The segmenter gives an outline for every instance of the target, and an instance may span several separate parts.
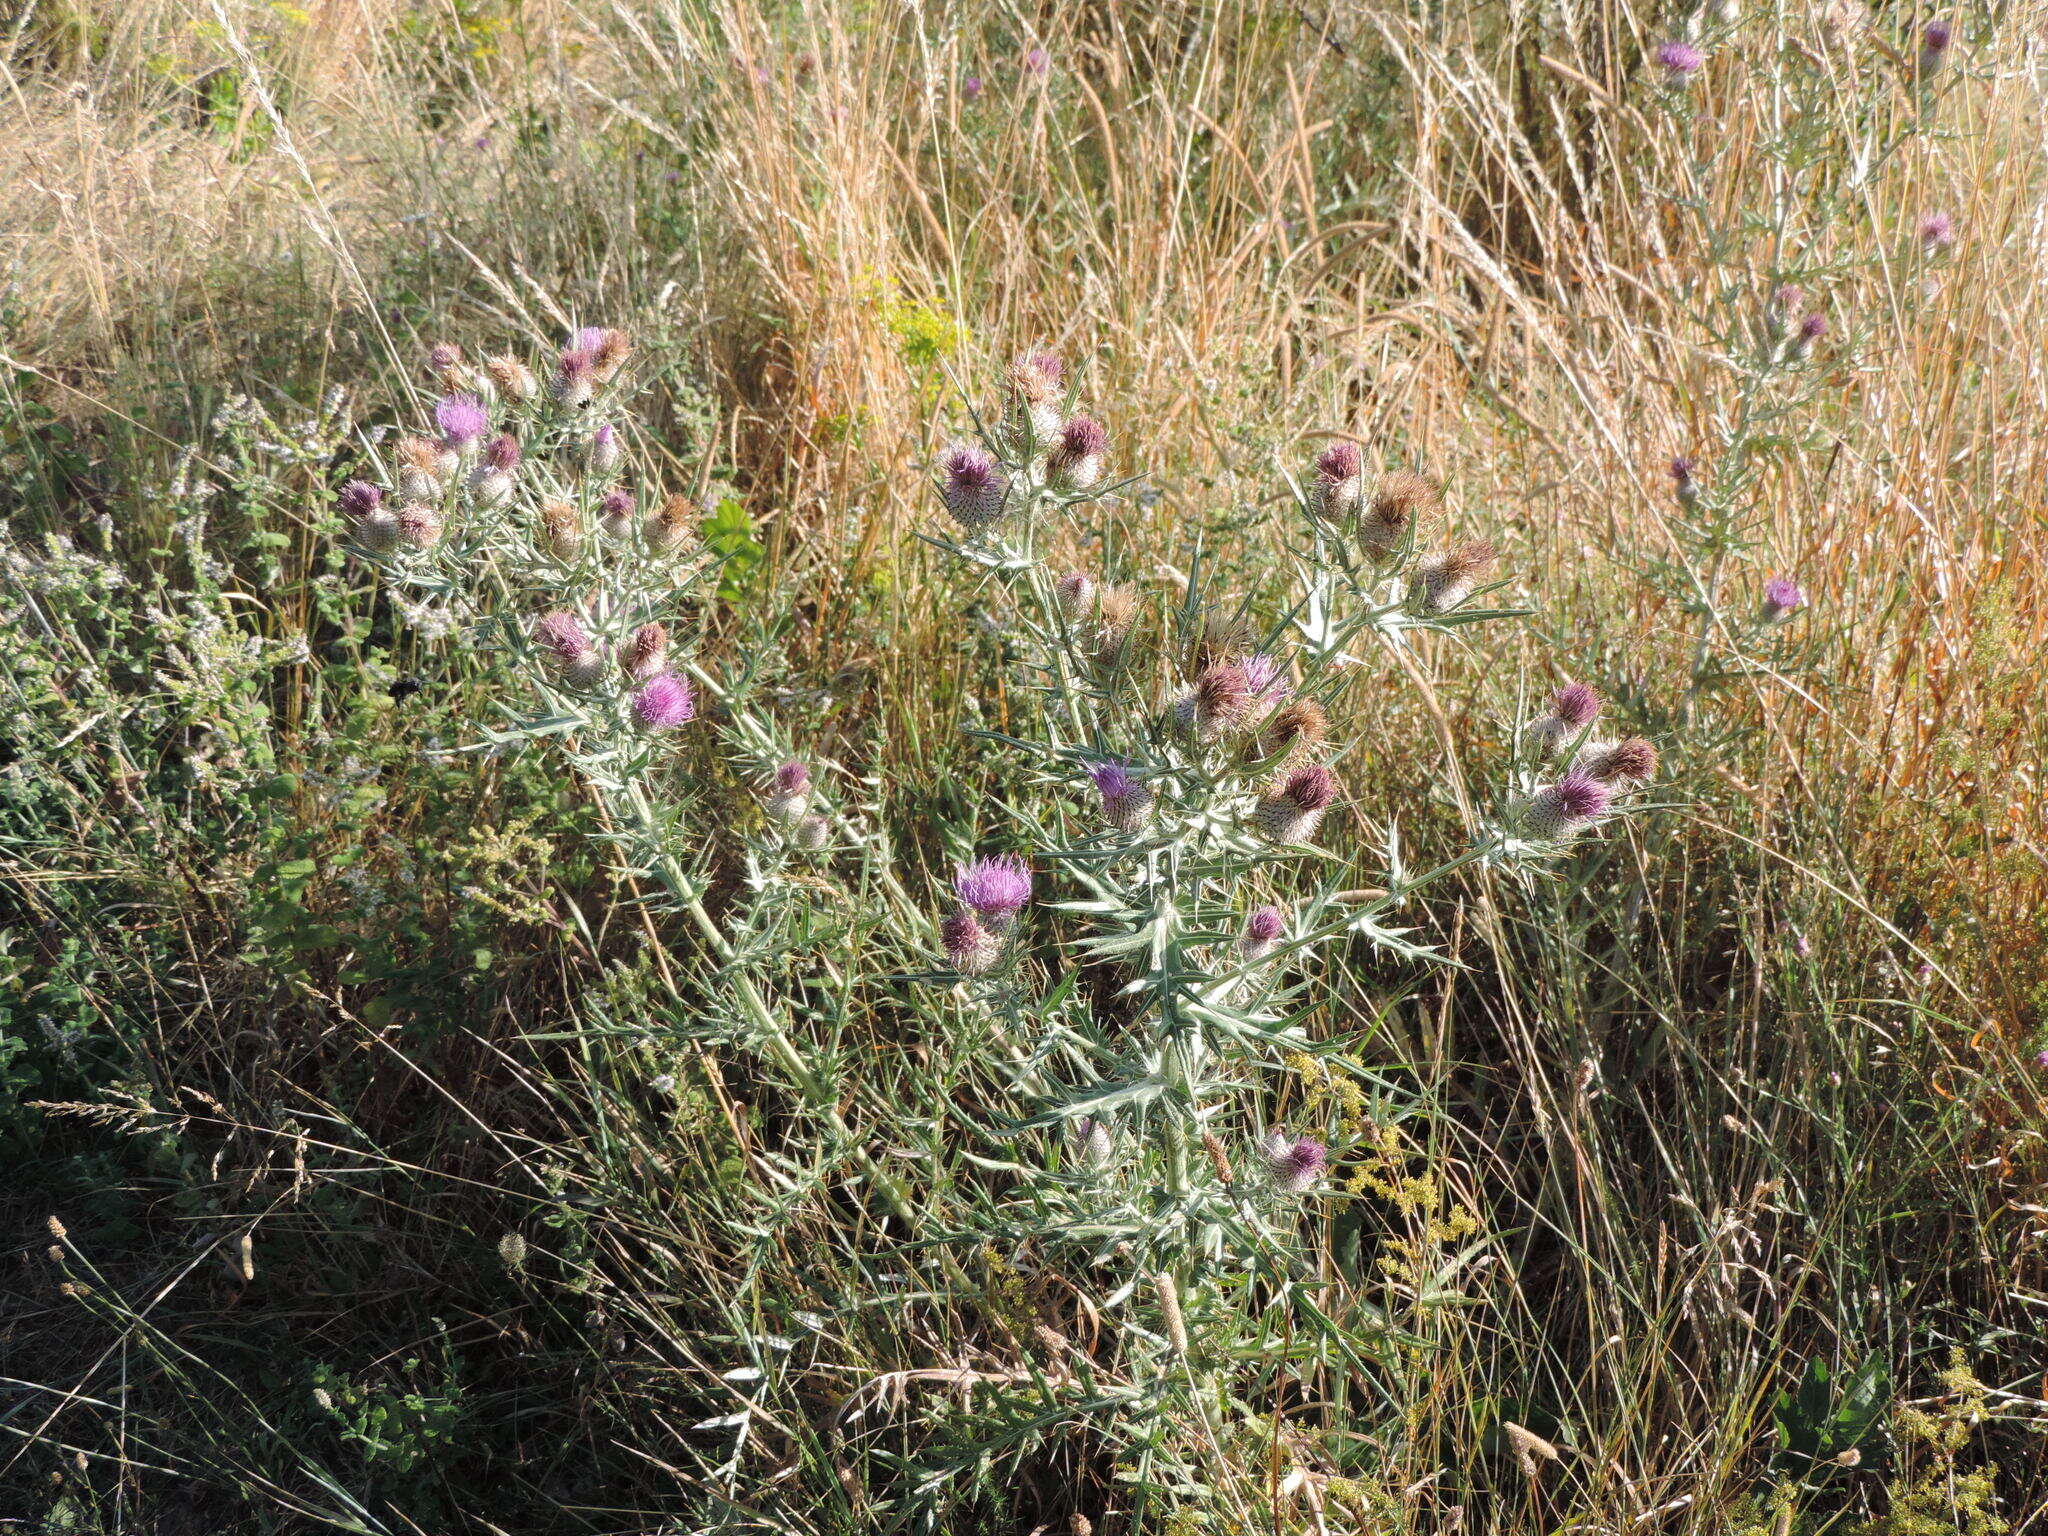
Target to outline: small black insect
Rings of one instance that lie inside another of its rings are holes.
[[[389,690],[389,697],[396,703],[400,703],[422,690],[423,684],[419,678],[411,675],[404,675],[394,681]]]

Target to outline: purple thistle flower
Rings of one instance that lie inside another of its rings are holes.
[[[1918,236],[1923,249],[1933,252],[1947,249],[1954,241],[1954,222],[1946,212],[1937,211],[1928,214],[1920,220],[1917,229]]]
[[[1081,1118],[1073,1124],[1073,1135],[1080,1157],[1088,1166],[1098,1168],[1106,1166],[1114,1156],[1113,1136],[1106,1125],[1092,1118]]]
[[[1357,444],[1341,440],[1327,446],[1316,460],[1316,475],[1308,494],[1310,512],[1318,519],[1328,522],[1342,522],[1356,514],[1363,499],[1363,455]]]
[[[1004,511],[1009,489],[1008,478],[992,456],[982,449],[968,445],[956,445],[943,455],[940,465],[943,477],[940,489],[942,500],[949,514],[969,532],[979,531],[997,521]]]
[[[962,93],[970,101],[977,99],[982,93],[984,89],[984,83],[981,77],[969,75],[962,83]]]
[[[695,718],[695,700],[688,680],[673,674],[664,673],[651,679],[633,696],[632,709],[635,717],[642,726],[654,730],[666,730],[681,726]]]
[[[1241,665],[1250,693],[1250,702],[1253,708],[1261,710],[1277,703],[1288,695],[1291,690],[1283,675],[1281,662],[1266,653],[1254,653]]]
[[[1023,69],[1029,75],[1042,78],[1048,73],[1050,66],[1050,55],[1043,47],[1035,46],[1026,51],[1023,57]]]
[[[636,503],[631,493],[621,488],[614,488],[599,499],[598,508],[601,530],[610,538],[624,538],[632,531]]]
[[[1106,431],[1100,424],[1088,417],[1076,416],[1063,425],[1051,447],[1047,461],[1047,480],[1057,488],[1073,491],[1087,490],[1100,479],[1106,442]]]
[[[1599,713],[1601,702],[1598,693],[1587,684],[1573,683],[1561,688],[1555,696],[1553,703],[1553,711],[1563,723],[1574,730],[1579,730],[1591,724]]]
[[[522,459],[522,452],[518,440],[508,434],[499,434],[486,445],[482,453],[482,463],[485,468],[494,472],[508,474],[518,468]]]
[[[1668,79],[1677,84],[1685,83],[1702,68],[1705,62],[1705,55],[1694,46],[1680,41],[1668,41],[1657,45],[1653,55],[1655,61],[1666,73]]]
[[[1001,939],[982,925],[972,912],[963,909],[947,917],[941,924],[941,940],[949,963],[962,975],[972,977],[986,976],[1001,963],[1003,947]]]
[[[1261,1140],[1258,1149],[1269,1179],[1277,1192],[1291,1196],[1304,1194],[1323,1173],[1328,1163],[1327,1150],[1320,1141],[1306,1136],[1292,1137],[1276,1129]]]
[[[1149,789],[1132,777],[1124,763],[1105,761],[1089,765],[1087,771],[1101,798],[1104,818],[1114,827],[1127,833],[1140,830],[1155,798]]]
[[[567,611],[555,610],[535,621],[534,634],[536,641],[551,651],[559,658],[566,661],[593,650],[593,643],[577,618]]]
[[[1817,310],[1806,315],[1801,321],[1798,328],[1799,341],[1809,346],[1828,333],[1829,325],[1826,315]]]
[[[1286,932],[1287,916],[1279,906],[1268,905],[1255,908],[1248,916],[1236,948],[1240,962],[1246,964],[1255,963],[1269,954]]]
[[[774,819],[784,822],[796,822],[808,810],[812,775],[807,766],[799,761],[792,760],[782,764],[776,769],[767,800],[767,809]]]
[[[1937,20],[1929,24],[1923,32],[1921,55],[1923,64],[1930,68],[1939,66],[1944,60],[1953,40],[1953,28],[1947,21]]]
[[[351,520],[359,520],[378,510],[383,502],[383,491],[373,484],[358,479],[346,483],[337,496],[337,506],[342,515]]]
[[[1023,859],[1013,855],[981,859],[959,867],[954,883],[955,891],[960,900],[981,917],[1000,924],[1007,924],[1031,898],[1032,876]]]
[[[1270,840],[1279,843],[1295,843],[1304,841],[1313,834],[1337,794],[1338,784],[1331,771],[1319,764],[1294,769],[1261,798],[1254,809],[1253,819],[1256,829]]]
[[[1590,825],[1606,812],[1612,801],[1612,789],[1588,774],[1574,770],[1554,783],[1538,790],[1531,798],[1526,810],[1526,824],[1532,836],[1546,840],[1560,840],[1571,836]]]
[[[776,771],[774,781],[777,794],[794,795],[807,792],[811,783],[811,775],[807,766],[799,761],[791,760],[780,765]]]
[[[2039,1069],[2048,1070],[2048,1049],[2044,1049],[2035,1056],[2034,1063]]]
[[[1787,618],[1806,604],[1803,591],[1793,579],[1781,576],[1772,578],[1765,584],[1762,609],[1765,622],[1778,622]]]
[[[472,395],[454,394],[442,398],[435,407],[435,419],[443,434],[445,445],[454,452],[465,453],[489,431],[489,417],[482,404]]]

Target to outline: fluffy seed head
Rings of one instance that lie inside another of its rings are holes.
[[[669,632],[666,626],[658,621],[640,625],[620,649],[620,665],[626,676],[635,681],[648,681],[663,672],[669,646]]]
[[[452,394],[440,399],[435,408],[435,417],[448,449],[459,454],[470,452],[489,430],[489,415],[475,396],[467,394]]]
[[[625,333],[617,329],[588,327],[577,332],[570,349],[588,355],[594,380],[601,384],[615,377],[633,350],[632,343]]]
[[[1590,825],[1606,812],[1613,800],[1609,786],[1583,772],[1574,770],[1552,784],[1539,789],[1530,799],[1525,815],[1525,823],[1532,836],[1545,840],[1560,840],[1570,837]]]
[[[1578,759],[1577,768],[1588,776],[1605,784],[1644,783],[1654,776],[1658,763],[1658,755],[1654,745],[1644,738],[1634,737],[1615,743],[1598,744],[1590,748]]]
[[[398,488],[402,499],[410,501],[431,501],[439,499],[452,465],[440,445],[421,437],[408,437],[401,440],[397,448],[398,470]]]
[[[1422,611],[1433,614],[1449,611],[1463,602],[1494,561],[1497,552],[1490,541],[1481,539],[1463,542],[1447,550],[1434,553],[1419,563]]]
[[[1008,478],[991,454],[977,447],[962,444],[949,449],[941,460],[941,498],[949,514],[971,534],[987,527],[1002,517],[1009,490]]]
[[[1107,433],[1099,423],[1085,416],[1076,416],[1062,426],[1049,454],[1047,464],[1047,480],[1057,488],[1070,491],[1088,490],[1101,478]]]
[[[488,359],[484,365],[486,374],[504,394],[523,403],[532,401],[539,394],[539,384],[531,370],[522,362],[508,355],[498,355]]]
[[[1063,361],[1053,353],[1042,351],[1027,355],[1009,370],[1010,431],[1019,438],[1028,437],[1032,445],[1041,452],[1056,446],[1065,422],[1060,407],[1065,374]]]
[[[1328,720],[1323,708],[1313,700],[1293,697],[1279,706],[1262,724],[1259,735],[1259,750],[1262,758],[1282,757],[1287,766],[1295,764],[1316,748],[1327,736]]]
[[[1781,576],[1770,579],[1765,585],[1762,607],[1763,615],[1767,622],[1777,622],[1787,618],[1805,605],[1805,597],[1797,582],[1789,578]]]
[[[1000,856],[977,860],[959,867],[954,883],[955,893],[963,903],[981,917],[1001,922],[1011,919],[1031,898],[1032,876],[1024,861],[1017,856]]]
[[[1322,1174],[1328,1163],[1327,1150],[1320,1141],[1307,1136],[1295,1137],[1275,1129],[1260,1141],[1258,1150],[1270,1183],[1277,1192],[1291,1196],[1304,1194]]]
[[[997,968],[1002,958],[1003,947],[1001,939],[982,925],[971,911],[962,909],[948,916],[941,925],[941,940],[949,963],[963,976],[974,977],[986,976]]]
[[[642,726],[652,730],[668,730],[682,725],[695,718],[695,703],[692,689],[686,678],[664,673],[651,678],[633,697],[632,706],[634,717]]]

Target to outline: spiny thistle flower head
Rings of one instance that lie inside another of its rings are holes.
[[[984,89],[984,83],[981,77],[969,75],[962,81],[962,93],[970,101],[978,99]]]
[[[383,491],[375,485],[361,480],[352,480],[344,485],[337,495],[337,506],[342,515],[352,521],[361,519],[380,509],[383,499]]]
[[[811,784],[811,774],[806,764],[796,760],[785,761],[778,767],[774,776],[775,794],[787,796],[807,793]]]
[[[1955,233],[1953,220],[1946,212],[1933,211],[1920,218],[1917,229],[1918,237],[1923,248],[1930,252],[1945,250],[1953,244]]]
[[[1256,908],[1248,915],[1236,948],[1240,963],[1251,964],[1265,958],[1277,945],[1286,932],[1287,922],[1286,914],[1279,906],[1267,905]]]
[[[1047,481],[1058,489],[1077,492],[1092,488],[1101,478],[1107,438],[1105,429],[1090,417],[1077,416],[1065,422],[1060,429],[1047,460]]]
[[[402,508],[398,516],[398,536],[406,545],[419,550],[431,549],[440,542],[444,526],[441,517],[433,508],[420,504],[409,504]]]
[[[1328,769],[1320,765],[1307,765],[1289,770],[1260,800],[1254,810],[1254,824],[1262,835],[1277,843],[1296,843],[1308,840],[1337,796],[1337,782]]]
[[[831,835],[831,826],[826,817],[816,814],[806,814],[797,819],[792,830],[792,841],[798,849],[807,852],[819,852],[828,845]]]
[[[979,447],[963,444],[951,448],[941,457],[941,498],[948,513],[970,533],[986,528],[1002,517],[1009,491],[1009,480],[992,455]]]
[[[1086,573],[1075,571],[1060,577],[1055,584],[1055,595],[1063,613],[1070,623],[1079,621],[1086,616],[1094,604],[1097,588],[1093,580]]]
[[[403,500],[424,502],[438,499],[453,467],[453,456],[444,452],[441,446],[428,439],[409,436],[401,440],[397,448],[399,493]]]
[[[1283,1195],[1298,1196],[1311,1188],[1327,1167],[1328,1155],[1323,1143],[1311,1137],[1290,1135],[1277,1129],[1270,1132],[1259,1143],[1258,1150],[1268,1178],[1274,1189]]]
[[[488,413],[476,397],[468,394],[452,394],[442,398],[435,407],[436,422],[442,432],[445,445],[454,453],[467,453],[485,436],[490,426]]]
[[[1674,456],[1669,462],[1669,472],[1674,483],[1675,495],[1680,505],[1688,509],[1698,504],[1700,491],[1696,478],[1694,461],[1686,456]]]
[[[1553,699],[1553,712],[1560,721],[1575,732],[1591,724],[1600,711],[1601,701],[1597,691],[1584,683],[1572,683],[1560,688]]]
[[[1236,662],[1220,661],[1208,666],[1198,677],[1192,690],[1175,705],[1175,723],[1184,732],[1203,742],[1212,742],[1243,724],[1251,710],[1253,688],[1245,668]]]
[[[1778,576],[1765,583],[1762,610],[1766,622],[1777,622],[1787,618],[1805,605],[1805,597],[1797,582],[1788,577]]]
[[[1704,54],[1697,48],[1682,41],[1673,40],[1659,44],[1654,51],[1655,62],[1665,71],[1667,77],[1675,83],[1684,83],[1699,71],[1705,63]]]
[[[1804,316],[1798,326],[1798,337],[1801,342],[1809,345],[1828,334],[1829,323],[1825,314],[1819,311],[1813,311]]]
[[[990,974],[1002,961],[1003,941],[982,924],[971,910],[962,909],[946,917],[941,925],[941,941],[949,963],[963,976],[978,977]]]
[[[1530,799],[1525,814],[1525,822],[1530,835],[1543,840],[1561,840],[1572,836],[1598,820],[1610,807],[1613,796],[1609,786],[1581,771],[1575,770],[1539,790]]]
[[[650,680],[664,671],[670,638],[667,626],[657,621],[640,625],[622,646],[620,652],[620,667],[628,678],[638,682]]]
[[[1454,609],[1466,599],[1494,561],[1497,552],[1490,541],[1481,539],[1467,541],[1426,557],[1418,564],[1421,583],[1421,606],[1424,612],[1434,614]]]
[[[589,356],[595,382],[604,383],[614,378],[633,350],[631,341],[624,332],[613,328],[586,327],[577,331],[570,341],[569,350]]]
[[[470,490],[481,505],[493,506],[503,501],[512,493],[514,475],[521,461],[521,451],[518,441],[508,434],[501,434],[486,443],[470,479]]]
[[[1281,757],[1290,767],[1316,748],[1327,736],[1328,720],[1323,708],[1312,699],[1292,698],[1283,703],[1262,723],[1259,733],[1259,753],[1264,758]]]
[[[1100,797],[1103,816],[1111,826],[1127,833],[1135,832],[1141,828],[1153,805],[1154,797],[1150,789],[1132,776],[1127,766],[1114,760],[1089,765],[1087,772]]]
[[[584,453],[584,462],[589,474],[600,477],[608,475],[618,467],[623,451],[619,435],[613,423],[606,422],[599,425],[587,443]]]
[[[809,807],[811,775],[807,765],[792,759],[782,764],[776,769],[766,797],[766,807],[770,816],[777,821],[791,823],[802,817]]]
[[[1335,524],[1346,522],[1357,514],[1363,498],[1363,455],[1357,444],[1341,440],[1328,445],[1317,458],[1314,478],[1309,491],[1309,507],[1312,515],[1323,522]]]
[[[692,688],[686,678],[664,672],[649,679],[633,698],[631,707],[635,718],[642,726],[652,730],[669,730],[695,719],[695,702]]]
[[[565,408],[576,409],[587,405],[593,397],[595,386],[595,359],[591,352],[571,346],[560,353],[554,373],[549,382],[549,394],[556,404]]]
[[[980,917],[1000,922],[1010,921],[1031,898],[1032,876],[1023,858],[1012,855],[975,860],[958,868],[954,883],[955,894]]]
[[[521,361],[508,355],[497,355],[486,360],[484,367],[489,378],[505,395],[522,402],[531,402],[539,394],[539,384],[531,370]]]
[[[534,639],[561,660],[566,661],[593,651],[594,645],[578,618],[567,610],[553,610],[534,622]]]
[[[483,465],[491,470],[503,473],[510,473],[518,468],[522,460],[522,451],[518,440],[509,434],[501,433],[486,444],[481,457]]]
[[[1107,1125],[1096,1119],[1084,1117],[1074,1122],[1072,1132],[1078,1154],[1086,1165],[1095,1168],[1105,1167],[1112,1161],[1114,1154],[1113,1137]]]
[[[583,539],[581,514],[575,503],[559,498],[549,498],[542,503],[540,510],[545,544],[553,558],[564,561],[573,560],[581,551]]]
[[[606,492],[599,500],[598,509],[601,530],[610,538],[625,538],[632,530],[636,503],[631,493],[622,488],[615,488]]]
[[[1035,77],[1044,77],[1050,69],[1050,56],[1047,50],[1040,46],[1033,46],[1023,55],[1023,68],[1026,74]]]
[[[697,520],[696,503],[685,493],[679,491],[668,494],[647,518],[643,530],[650,550],[657,554],[668,554],[694,546],[697,541],[694,526]]]
[[[1595,744],[1583,752],[1576,765],[1578,770],[1605,784],[1641,784],[1654,777],[1659,759],[1654,745],[1644,738],[1632,737],[1619,742]]]
[[[426,363],[428,371],[437,377],[460,367],[463,361],[463,352],[459,345],[447,342],[435,344],[428,352]]]
[[[1121,663],[1133,631],[1138,609],[1137,596],[1128,586],[1103,587],[1097,594],[1092,657],[1099,666],[1113,667]]]
[[[1936,20],[1928,24],[1922,33],[1921,52],[1923,63],[1936,66],[1944,60],[1953,42],[1953,27],[1947,20]]]
[[[1065,421],[1060,404],[1065,382],[1064,363],[1055,353],[1040,351],[1029,354],[1009,369],[1010,431],[1015,437],[1027,438],[1038,452],[1047,452],[1057,443]]]
[[[1242,669],[1249,691],[1249,702],[1254,709],[1269,708],[1286,697],[1291,690],[1285,678],[1282,663],[1271,655],[1261,652],[1250,656],[1242,663]]]
[[[1441,492],[1433,479],[1408,471],[1393,471],[1380,478],[1358,522],[1358,538],[1367,556],[1378,559],[1390,554],[1411,531],[1441,510]]]

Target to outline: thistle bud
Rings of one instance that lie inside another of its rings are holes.
[[[1258,1151],[1270,1184],[1277,1193],[1297,1197],[1309,1190],[1327,1167],[1328,1155],[1322,1142],[1307,1136],[1293,1137],[1275,1128],[1259,1141]]]
[[[614,488],[601,497],[598,505],[599,527],[605,537],[616,540],[630,536],[634,526],[635,502],[633,496],[622,488]]]
[[[1765,585],[1761,611],[1764,622],[1773,624],[1785,621],[1805,605],[1805,597],[1799,585],[1788,577],[1773,577]]]
[[[560,498],[550,498],[541,504],[540,512],[543,528],[543,540],[548,551],[555,559],[566,562],[572,561],[580,554],[583,543],[582,521],[580,511],[574,503]]]
[[[1680,507],[1688,511],[1697,507],[1700,499],[1700,490],[1695,476],[1694,465],[1692,459],[1682,456],[1675,456],[1670,461],[1669,472],[1674,483],[1674,495]]]
[[[1358,514],[1363,502],[1363,457],[1358,445],[1348,441],[1338,441],[1329,445],[1317,458],[1314,478],[1308,493],[1309,509],[1318,520],[1334,525],[1347,523]]]
[[[941,925],[941,938],[947,959],[956,971],[966,977],[981,977],[992,973],[1001,962],[1003,951],[1002,940],[982,926],[973,913],[963,909],[947,917]]]
[[[486,375],[503,394],[522,403],[529,403],[537,397],[540,391],[539,383],[532,371],[522,362],[508,355],[489,357],[484,366]]]
[[[607,422],[598,426],[584,447],[582,460],[585,471],[593,478],[602,480],[616,470],[622,459],[622,446],[616,429],[612,423]]]
[[[1434,553],[1424,558],[1418,568],[1421,589],[1420,608],[1426,614],[1440,614],[1456,608],[1468,598],[1478,581],[1483,578],[1496,557],[1495,546],[1489,541],[1482,539],[1465,541],[1447,550]]]
[[[1636,737],[1613,743],[1597,743],[1587,747],[1575,764],[1577,770],[1605,785],[1628,785],[1645,783],[1655,775],[1659,757],[1653,744],[1642,738]]]
[[[1257,830],[1271,842],[1286,844],[1305,842],[1312,837],[1337,794],[1337,782],[1328,769],[1316,764],[1290,770],[1256,805],[1253,819]]]
[[[370,553],[386,553],[395,548],[400,540],[402,531],[400,515],[387,507],[378,507],[362,515],[354,524],[352,534],[359,547]]]
[[[644,728],[657,731],[674,729],[696,718],[693,690],[687,679],[664,672],[649,679],[633,697],[631,707],[634,718]]]
[[[588,405],[594,394],[595,384],[594,359],[589,352],[573,347],[564,350],[559,357],[556,368],[549,382],[549,395],[557,406],[575,411]]]
[[[401,509],[397,518],[397,533],[400,540],[413,549],[428,550],[438,545],[445,529],[441,517],[433,508],[419,504],[408,504]]]
[[[1047,482],[1056,489],[1069,492],[1084,492],[1097,484],[1102,475],[1106,434],[1103,428],[1091,418],[1076,416],[1061,427],[1047,460]]]
[[[1938,20],[1928,24],[1923,32],[1919,54],[1920,70],[1923,76],[1931,76],[1939,72],[1947,61],[1953,39],[1953,30],[1950,22]]]
[[[790,823],[802,817],[809,808],[812,775],[804,763],[792,760],[783,764],[777,769],[765,803],[767,812],[776,821]]]
[[[1578,738],[1592,725],[1600,712],[1601,700],[1597,692],[1585,684],[1575,683],[1561,688],[1554,697],[1550,712],[1530,724],[1528,733],[1544,756],[1553,755]]]
[[[1113,761],[1089,765],[1087,772],[1101,799],[1101,809],[1105,821],[1118,830],[1130,834],[1141,831],[1155,803],[1152,791],[1132,776],[1125,765]]]
[[[1395,471],[1381,477],[1358,520],[1357,533],[1361,548],[1368,557],[1379,561],[1393,553],[1423,522],[1433,517],[1441,508],[1441,495],[1435,480],[1408,471]]]
[[[451,394],[440,400],[435,407],[436,422],[443,435],[443,446],[446,452],[462,457],[473,451],[489,430],[489,417],[480,401],[471,394]]]
[[[1010,411],[1008,428],[1020,447],[1042,455],[1052,448],[1060,435],[1064,417],[1061,405],[1064,383],[1064,363],[1053,353],[1040,351],[1020,360],[1009,372]]]
[[[1078,1157],[1086,1166],[1099,1169],[1108,1166],[1114,1158],[1114,1141],[1109,1128],[1101,1121],[1091,1118],[1081,1118],[1073,1123],[1072,1132]]]
[[[554,610],[536,621],[533,632],[535,641],[552,655],[566,683],[582,690],[593,686],[603,677],[605,670],[603,659],[578,619],[566,610]]]
[[[1055,595],[1064,616],[1070,625],[1077,624],[1086,617],[1094,606],[1097,590],[1096,583],[1083,572],[1072,572],[1058,579],[1055,585]]]
[[[640,625],[622,646],[620,652],[620,668],[631,681],[644,682],[655,677],[664,670],[670,639],[668,628],[658,621]]]
[[[1272,952],[1286,932],[1286,917],[1280,907],[1269,905],[1254,909],[1247,918],[1243,932],[1235,945],[1239,962],[1248,965],[1260,961]]]
[[[829,844],[831,833],[830,823],[824,816],[813,813],[802,816],[796,823],[792,831],[792,842],[800,850],[806,852],[820,852]]]
[[[1612,792],[1607,785],[1581,771],[1573,770],[1555,783],[1538,790],[1530,799],[1524,812],[1524,823],[1531,836],[1545,841],[1562,841],[1589,827],[1608,811],[1612,801]]]
[[[464,359],[461,347],[457,344],[444,342],[434,345],[427,354],[426,363],[427,372],[451,391],[460,387],[459,383],[450,381],[461,379]]]
[[[1009,492],[1009,478],[990,454],[970,445],[956,445],[942,457],[940,494],[947,512],[970,534],[990,526],[1003,515]]]
[[[514,477],[521,461],[521,451],[517,440],[507,434],[501,434],[486,444],[470,478],[470,491],[477,504],[484,507],[496,506],[508,498],[514,486]]]

